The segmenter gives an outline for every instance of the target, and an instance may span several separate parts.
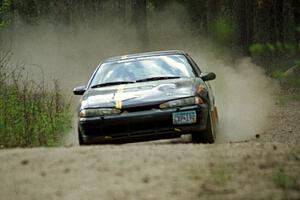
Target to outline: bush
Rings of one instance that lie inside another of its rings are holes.
[[[298,89],[300,88],[300,82],[299,75],[294,74],[290,73],[289,74],[289,70],[285,72],[280,71],[276,71],[272,72],[272,78],[273,78],[279,81],[280,85],[285,89],[291,88]]]
[[[70,104],[62,94],[58,84],[55,80],[53,90],[46,89],[44,84],[37,84],[28,79],[24,80],[21,75],[23,70],[20,66],[14,70],[9,72],[7,64],[10,53],[6,54],[2,54],[0,61],[0,145],[2,148],[7,147],[25,147],[48,146],[56,146],[61,144],[64,135],[63,133],[70,127],[71,123]]]

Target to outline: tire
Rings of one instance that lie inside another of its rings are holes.
[[[82,146],[82,145],[86,145],[86,144],[83,140],[83,138],[79,130],[78,131],[78,137],[79,145]]]
[[[212,121],[211,113],[210,110],[208,114],[206,130],[200,132],[194,133],[192,133],[192,141],[195,143],[214,143],[215,141],[215,132]]]

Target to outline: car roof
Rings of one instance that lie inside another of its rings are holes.
[[[116,61],[129,59],[134,58],[144,57],[155,56],[165,55],[180,54],[187,54],[183,51],[177,50],[170,50],[166,51],[162,51],[146,52],[133,54],[125,55],[109,58],[104,60],[103,63],[107,62],[111,62]]]

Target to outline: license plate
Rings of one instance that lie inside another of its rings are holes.
[[[187,111],[183,112],[179,112],[173,113],[173,123],[174,125],[187,124],[191,124],[196,123],[197,119],[196,111]]]

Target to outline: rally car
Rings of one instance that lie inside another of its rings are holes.
[[[76,95],[82,95],[78,111],[78,136],[80,145],[107,143],[120,143],[162,139],[179,137],[184,134],[192,134],[192,142],[214,143],[216,136],[216,132],[218,121],[217,109],[215,103],[215,99],[210,84],[207,82],[216,78],[215,74],[211,72],[207,73],[202,71],[187,53],[180,51],[161,51],[155,52],[142,53],[110,58],[105,60],[99,64],[86,86],[77,87],[72,91]]]

